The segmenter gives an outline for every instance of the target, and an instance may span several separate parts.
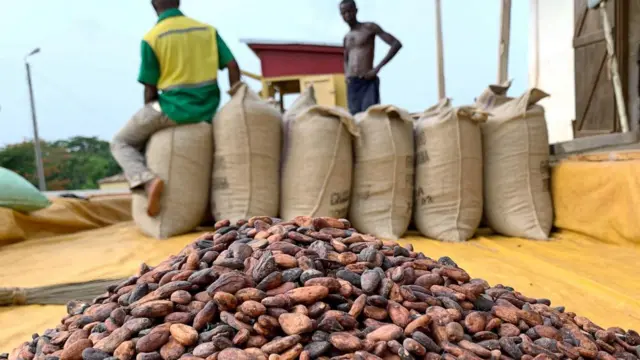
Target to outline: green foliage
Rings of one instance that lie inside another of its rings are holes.
[[[47,186],[47,190],[66,190],[97,189],[99,179],[120,173],[121,170],[110,152],[109,143],[94,137],[84,137],[79,136],[64,140],[60,140],[52,142],[41,141],[44,169]],[[19,143],[0,148],[0,166],[15,171],[36,186],[38,185],[35,163],[35,154],[32,140]]]

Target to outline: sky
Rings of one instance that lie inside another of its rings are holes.
[[[44,140],[56,140],[78,135],[95,136],[108,141],[143,104],[142,86],[136,82],[139,63],[140,39],[155,24],[156,16],[148,0],[67,0],[63,2],[47,0],[9,1],[3,5],[3,19],[0,24],[0,146],[32,138],[33,134],[24,56],[38,46],[42,52],[30,58],[39,134]],[[260,61],[240,39],[264,39],[340,43],[348,28],[339,15],[338,0],[214,0],[182,0],[182,10],[186,15],[214,25],[231,49],[242,69],[260,74]],[[411,112],[424,110],[437,102],[437,79],[434,0],[358,0],[359,20],[375,22],[402,41],[403,49],[380,73],[382,102],[399,106]],[[498,56],[500,0],[442,0],[446,91],[456,106],[469,103],[489,85],[496,82]],[[523,93],[527,85],[528,1],[513,1],[509,77],[514,79],[511,94]],[[380,61],[389,48],[378,40],[376,47],[376,61]],[[221,90],[228,90],[226,72],[219,75]],[[254,89],[259,91],[259,84],[251,79],[244,79]]]

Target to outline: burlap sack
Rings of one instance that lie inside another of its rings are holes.
[[[365,233],[369,233],[385,239],[397,239],[405,233],[411,219],[414,173],[414,153],[413,120],[407,111],[389,105],[374,105],[366,111],[356,115],[356,122],[361,136],[355,143],[355,158],[351,201],[349,217],[354,227]]]
[[[509,80],[501,84],[490,85],[476,98],[474,102],[474,106],[478,109],[488,111],[505,103],[513,99],[512,97],[508,97],[507,93],[512,83],[512,80]]]
[[[181,125],[165,129],[153,134],[147,145],[146,155],[147,167],[166,182],[161,201],[161,213],[153,219],[147,215],[147,199],[143,191],[134,191],[132,197],[132,213],[134,221],[145,234],[162,239],[189,232],[198,226],[205,215],[207,208],[212,162],[213,148],[211,130],[211,125],[204,123]]]
[[[467,240],[473,236],[480,222],[483,211],[483,201],[482,136],[479,124],[487,120],[487,114],[472,107],[453,108],[448,98],[426,111],[416,124],[416,204],[414,220],[419,231],[427,237],[449,242],[459,242]]]
[[[537,89],[531,89],[521,96],[491,110],[489,120],[482,126],[484,157],[484,167],[485,213],[490,226],[496,231],[507,236],[544,240],[548,239],[553,220],[553,206],[550,192],[549,149],[547,129],[544,108],[536,103],[549,95]]]
[[[289,123],[293,120],[302,112],[308,109],[317,104],[315,93],[313,86],[309,86],[304,89],[298,97],[285,112],[283,117],[285,124]]]
[[[288,143],[290,136],[288,136],[289,130],[289,124],[302,112],[317,104],[315,95],[315,91],[312,84],[302,91],[300,95],[285,112],[283,116],[283,142],[281,162],[281,174],[283,170],[284,161],[287,157],[287,152],[289,148],[289,144]]]
[[[352,150],[352,136],[360,136],[353,118],[345,109],[315,105],[299,114],[295,119],[290,120],[288,134],[288,147],[283,167],[280,212],[280,218],[291,219],[297,216],[327,216],[341,218],[348,216],[353,165]]]
[[[512,80],[508,80],[501,84],[489,85],[474,101],[474,106],[479,109],[489,112],[494,108],[503,104],[513,99],[512,97],[507,96],[507,92],[512,84]],[[485,228],[489,226],[486,218],[486,214],[483,213],[482,219],[478,227]]]
[[[248,88],[247,84],[239,83],[230,90],[231,100],[220,109],[213,121],[213,133],[215,153],[211,192],[211,208],[215,220],[228,219],[233,222],[255,216],[277,216],[279,199],[279,174],[282,132],[281,127],[282,118],[280,113],[273,107]]]

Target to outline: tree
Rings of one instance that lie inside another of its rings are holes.
[[[69,159],[62,164],[62,172],[64,172],[70,181],[69,189],[93,189],[98,188],[98,181],[103,178],[114,175],[122,171],[111,154],[108,142],[100,140],[96,137],[85,137],[77,136],[66,140],[57,141],[52,144],[56,147],[64,148],[70,156]]]
[[[65,140],[60,140],[52,142],[41,141],[41,147],[43,155],[43,166],[48,190],[73,190],[98,188],[97,182],[102,178],[114,175],[121,171],[109,150],[109,143],[94,137],[82,137],[78,136]],[[25,141],[20,143],[9,145],[0,149],[0,166],[13,170],[37,186],[37,180],[33,142]]]

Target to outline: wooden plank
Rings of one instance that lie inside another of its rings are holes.
[[[602,47],[602,53],[598,68],[593,77],[585,88],[580,86],[580,89],[576,89],[576,97],[586,89],[588,92],[587,96],[580,96],[580,107],[576,103],[576,113],[577,117],[576,126],[576,130],[581,130],[584,124],[584,121],[587,115],[587,111],[590,109],[590,105],[593,101],[600,74],[605,67],[606,59],[606,51],[603,44]],[[590,60],[596,55],[593,52],[589,55],[584,55]],[[576,69],[578,64],[576,60]]]
[[[550,145],[551,154],[558,156],[579,152],[590,151],[610,146],[616,146],[632,144],[640,141],[640,138],[637,132],[631,132],[627,133],[618,133],[593,136],[585,138],[575,139],[570,141],[557,143]]]
[[[587,46],[598,42],[602,42],[605,41],[605,37],[604,32],[596,32],[586,35],[574,38],[573,43],[573,47],[575,48]]]
[[[574,0],[574,11],[576,22],[574,28],[574,38],[579,36],[582,30],[583,25],[587,15],[588,9],[585,2],[581,0]]]

